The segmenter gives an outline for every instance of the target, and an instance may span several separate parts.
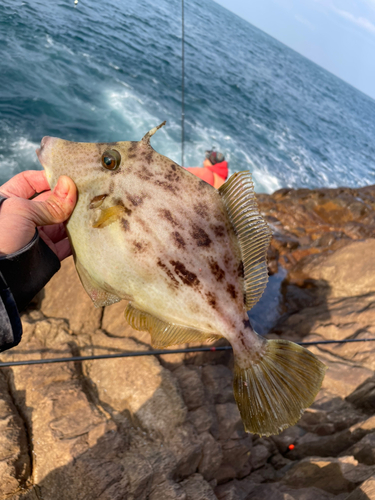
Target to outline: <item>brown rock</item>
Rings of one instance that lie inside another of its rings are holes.
[[[233,387],[233,373],[227,366],[221,365],[208,365],[203,367],[202,372],[202,378],[207,390],[208,394],[213,397],[214,403],[221,403],[234,402]]]
[[[98,362],[89,362],[85,365],[87,372],[95,387],[101,401],[117,412],[129,411],[132,416],[144,428],[151,432],[155,432],[168,437],[174,429],[185,421],[187,412],[181,397],[175,380],[167,369],[162,367],[156,358],[152,356],[143,356],[131,358],[105,359]],[[94,354],[117,351],[134,351],[144,349],[130,338],[111,338],[99,331],[92,338],[93,350]]]
[[[285,484],[298,488],[315,487],[336,495],[345,492],[350,492],[361,482],[368,478],[372,474],[374,469],[368,466],[360,464],[352,457],[348,456],[339,458],[330,458],[324,459],[315,457],[303,459],[287,471],[282,481]]]
[[[375,476],[373,475],[365,481],[352,492],[345,500],[373,500],[375,497]]]
[[[216,410],[218,419],[219,427],[219,436],[220,440],[226,440],[228,439],[242,437],[246,435],[243,426],[239,411],[235,403],[226,403],[224,404],[219,404],[215,405]]]
[[[201,371],[198,367],[192,366],[181,366],[173,372],[179,383],[182,393],[184,401],[188,409],[192,410],[197,408],[201,406],[205,403],[205,393],[201,378],[200,371]]]
[[[188,413],[188,420],[193,424],[199,434],[210,430],[214,422],[216,415],[214,415],[214,409],[207,405],[205,405],[193,410]]]
[[[375,433],[365,435],[360,441],[359,441],[349,450],[356,460],[367,465],[375,465]]]
[[[166,481],[157,485],[152,491],[149,496],[149,500],[186,500],[186,494],[182,487],[175,483],[171,481]]]
[[[85,291],[77,275],[72,256],[62,262],[60,271],[56,273],[44,289],[44,296],[42,299],[40,308],[47,317],[64,318],[68,320],[70,328],[75,332],[81,332],[90,333],[100,327],[102,312],[102,308],[96,309],[90,298]]]
[[[200,474],[193,474],[191,477],[181,482],[181,486],[184,490],[186,494],[186,500],[216,500],[216,497],[211,487],[203,478]]]
[[[356,241],[349,244],[343,248],[324,258],[305,267],[303,270],[316,280],[323,280],[327,282],[329,286],[329,294],[333,297],[346,297],[364,295],[375,291],[375,262],[373,258],[375,250],[375,239],[369,239],[365,241]]]
[[[270,451],[264,446],[264,445],[261,444],[254,446],[251,451],[250,460],[251,465],[254,470],[259,468],[263,466],[267,461],[267,460],[271,455]]]
[[[8,390],[8,385],[3,370],[0,373],[0,496],[4,498],[19,489],[25,487],[31,472],[26,429],[22,418],[13,402]]]
[[[216,473],[220,466],[222,462],[223,457],[222,448],[219,442],[217,442],[209,432],[204,432],[200,437],[202,444],[203,442],[202,457],[198,467],[198,471],[208,482],[215,477]]]

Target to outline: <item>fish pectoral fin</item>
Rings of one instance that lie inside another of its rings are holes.
[[[90,297],[94,304],[97,308],[110,305],[119,301],[123,299],[117,296],[102,289],[89,275],[87,271],[76,257],[75,262],[77,272],[83,286]]]
[[[255,196],[254,188],[250,172],[245,171],[236,173],[229,178],[218,190],[222,198],[228,214],[231,223],[237,236],[242,257],[244,268],[246,303],[247,310],[250,310],[258,301],[263,293],[268,281],[267,262],[267,252],[272,235],[270,228],[260,213]]]
[[[325,373],[326,367],[316,356],[306,349],[290,341],[278,339],[267,341],[264,356],[258,361],[252,364],[251,360],[246,366],[244,358],[235,354],[234,385],[234,394],[246,432],[267,436],[278,434],[285,429],[297,423],[305,409],[312,404],[321,386]]]
[[[220,335],[212,334],[193,328],[168,322],[140,309],[129,303],[125,311],[125,317],[132,328],[141,331],[148,331],[151,336],[151,343],[154,348],[164,348],[168,346],[190,342],[203,341],[212,341],[221,337]]]
[[[121,205],[117,205],[100,210],[99,216],[92,225],[93,228],[103,228],[121,219],[125,212],[125,208]]]

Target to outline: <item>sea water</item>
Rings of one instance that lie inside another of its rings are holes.
[[[35,154],[42,137],[48,135],[75,141],[101,142],[139,139],[151,128],[166,120],[168,124],[153,137],[152,145],[161,153],[181,164],[181,2],[176,0],[108,0],[104,1],[80,0],[75,8],[74,0],[41,1],[3,0],[0,6],[0,184],[22,170],[41,168]],[[360,186],[375,183],[375,101],[210,0],[185,0],[185,167],[202,165],[205,150],[214,147],[225,154],[232,172],[248,169],[252,171],[257,191],[270,192],[282,187]]]

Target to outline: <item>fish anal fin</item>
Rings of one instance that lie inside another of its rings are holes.
[[[97,308],[110,305],[119,301],[122,299],[116,295],[108,292],[102,289],[89,275],[87,271],[76,257],[75,262],[77,272],[83,286],[90,297],[94,304]]]
[[[93,223],[92,226],[94,228],[103,228],[121,219],[125,212],[125,208],[121,205],[117,205],[100,210],[100,214]]]
[[[231,223],[237,236],[241,253],[244,269],[246,308],[250,310],[258,301],[263,293],[268,281],[267,260],[266,256],[272,233],[267,223],[260,213],[255,196],[254,188],[250,172],[249,171],[235,173],[218,189],[227,211]]]
[[[164,348],[173,345],[191,342],[202,341],[212,341],[220,337],[220,335],[212,334],[193,328],[167,322],[147,312],[141,310],[129,303],[125,311],[125,317],[132,328],[141,331],[148,331],[151,336],[151,343],[154,348]]]
[[[305,409],[312,404],[322,384],[326,367],[316,356],[306,349],[290,341],[279,339],[268,341],[262,358],[255,363],[250,362],[246,366],[242,357],[235,355],[234,384],[234,394],[246,432],[267,436],[278,434],[285,429],[297,423]]]

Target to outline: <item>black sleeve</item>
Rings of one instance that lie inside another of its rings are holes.
[[[36,228],[35,236],[26,246],[14,253],[0,257],[0,274],[1,278],[0,285],[0,352],[18,344],[21,339],[22,329],[18,312],[25,308],[32,299],[46,284],[59,269],[61,265],[57,256],[40,237]],[[4,201],[4,197],[0,197],[0,205]]]

